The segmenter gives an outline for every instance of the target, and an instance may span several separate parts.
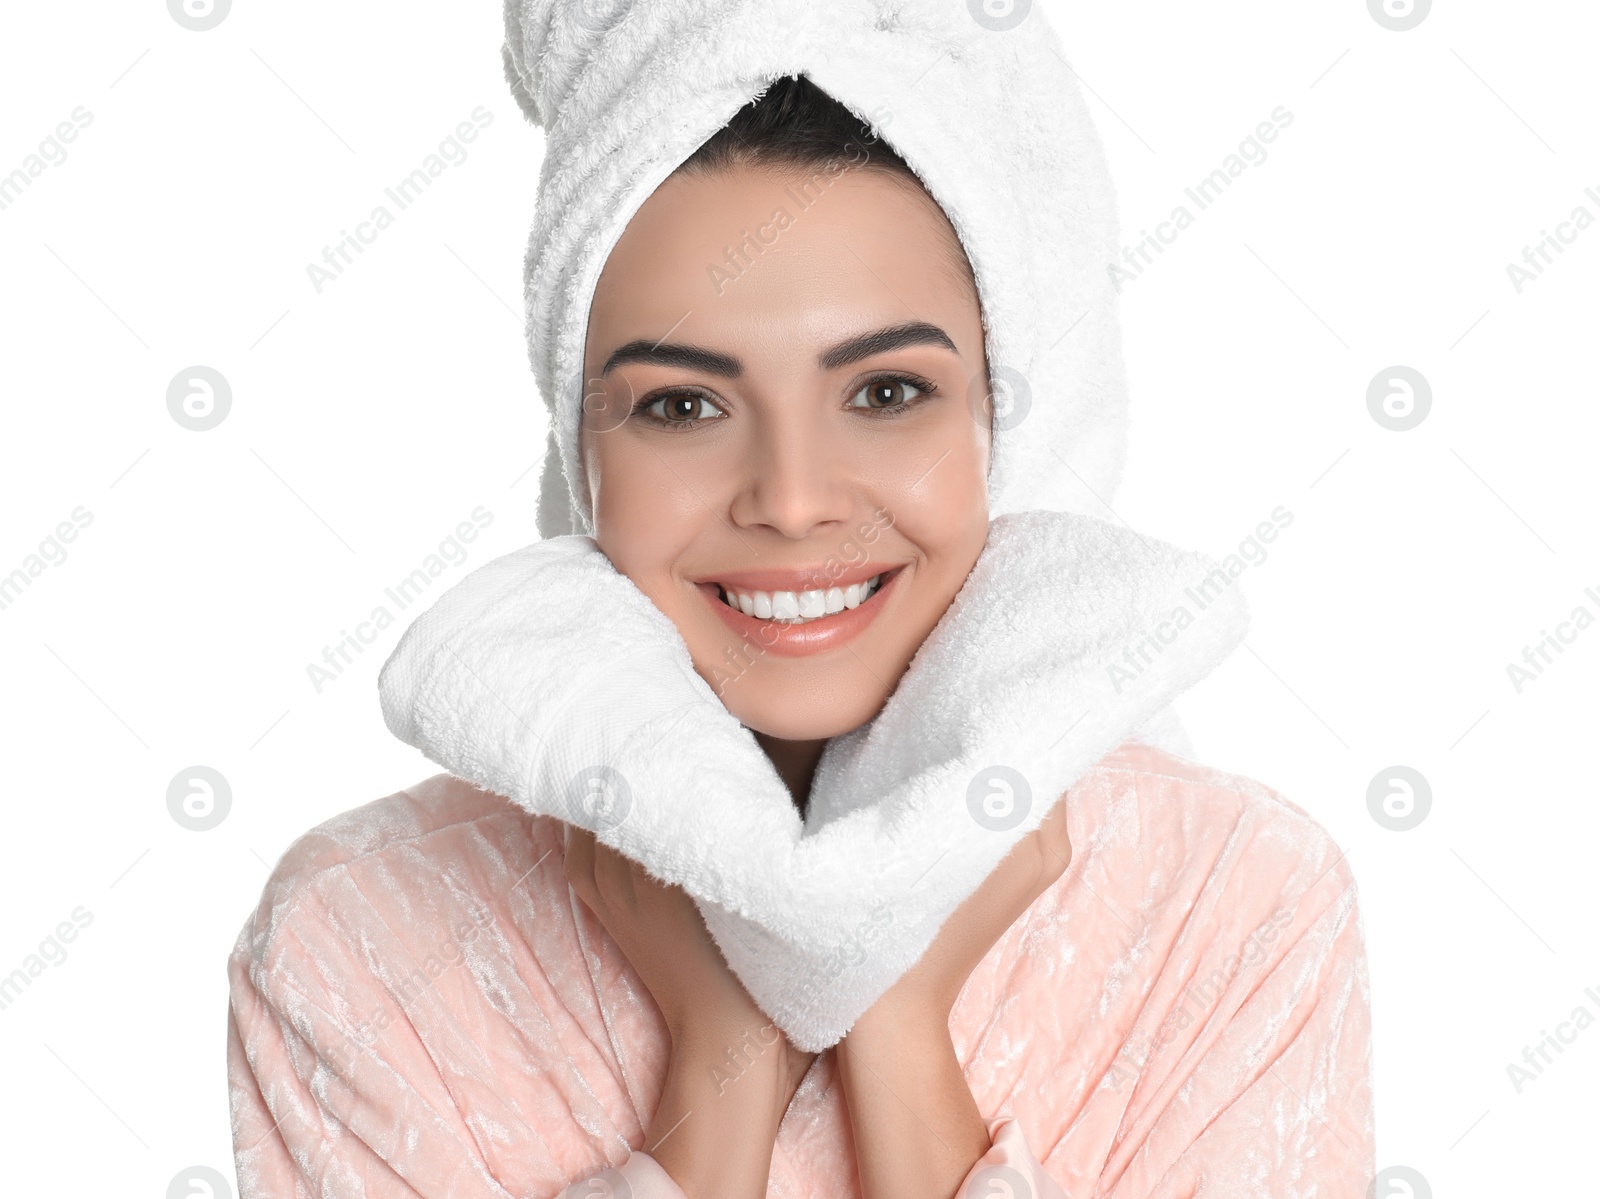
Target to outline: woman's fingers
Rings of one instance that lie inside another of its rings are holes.
[[[1036,832],[1037,842],[1044,864],[1047,886],[1060,878],[1070,864],[1072,856],[1072,847],[1067,825],[1067,801],[1063,798],[1053,807]]]
[[[1035,900],[1058,881],[1065,872],[1071,860],[1072,850],[1066,824],[1066,802],[1064,798],[1055,805],[1032,835],[1033,854],[1037,867],[1034,883],[1025,897],[1021,910],[1025,910]]]
[[[575,825],[569,825],[565,872],[569,883],[590,908],[601,916],[609,912],[634,911],[637,905],[635,878],[636,863],[598,840],[592,831]]]
[[[638,864],[604,844],[596,842],[590,833],[596,887],[607,904],[618,910],[633,911],[637,905],[635,874]]]
[[[1017,918],[1041,895],[1058,881],[1069,865],[1072,854],[1066,819],[1066,801],[1062,800],[1055,805],[1035,830],[1012,846],[1006,857],[984,882],[970,902],[974,910],[990,910],[1005,914],[1006,927]],[[991,930],[998,936],[1005,928]]]
[[[564,861],[564,871],[566,879],[574,891],[592,910],[596,910],[598,901],[595,884],[595,841],[593,833],[578,826],[568,824],[567,829],[567,842]]]

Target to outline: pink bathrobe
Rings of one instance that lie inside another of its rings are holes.
[[[1005,1164],[1030,1179],[1037,1199],[1364,1196],[1374,1173],[1368,976],[1354,880],[1340,850],[1305,812],[1262,785],[1129,742],[1105,758],[1066,793],[1073,859],[1067,872],[1001,937],[967,982],[950,1017],[954,1045],[995,1146],[974,1166],[966,1189],[990,1195],[987,1167]],[[541,1199],[617,1166],[637,1199],[682,1194],[642,1147],[667,1069],[668,1037],[657,1008],[619,949],[564,881],[561,824],[443,774],[333,819],[294,843],[274,872],[230,959],[229,1076],[240,1199],[301,1196],[449,1199]],[[848,1112],[831,1050],[817,1056],[779,1127],[769,1176],[768,1199],[853,1199],[860,1195]],[[596,1183],[573,1194],[611,1194]]]

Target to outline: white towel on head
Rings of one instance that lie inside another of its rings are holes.
[[[379,677],[389,729],[451,771],[530,809],[592,829],[600,840],[693,895],[726,960],[759,1005],[803,1051],[836,1044],[860,1014],[920,957],[946,918],[1080,776],[1212,668],[1244,636],[1244,601],[1216,563],[1103,521],[1070,513],[1024,512],[997,518],[972,572],[874,721],[827,744],[804,821],[767,757],[696,671],[674,625],[582,534],[544,540],[483,565],[452,587],[407,630]]]
[[[802,73],[874,128],[916,172],[955,227],[973,268],[984,316],[988,367],[1004,417],[995,422],[990,514],[1032,509],[1069,510],[1102,515],[1121,475],[1126,441],[1126,399],[1113,289],[1106,268],[1119,249],[1116,213],[1101,145],[1053,29],[1023,0],[1012,7],[1022,20],[992,18],[978,0],[507,0],[506,73],[522,109],[546,134],[525,282],[531,361],[552,421],[541,483],[539,533],[592,532],[587,488],[577,450],[589,307],[602,267],[629,220],[665,177],[775,78]]]

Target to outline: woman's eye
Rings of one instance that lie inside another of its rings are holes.
[[[641,411],[661,422],[671,424],[686,425],[726,415],[705,397],[690,393],[662,396],[642,406]]]
[[[910,407],[915,397],[906,393],[924,394],[924,389],[908,380],[892,378],[882,378],[870,382],[853,396],[851,407],[881,410]]]

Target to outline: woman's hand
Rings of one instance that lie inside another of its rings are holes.
[[[653,878],[640,864],[596,841],[593,832],[568,824],[564,874],[576,894],[598,917],[655,999],[673,1043],[666,1083],[644,1146],[690,1197],[765,1196],[772,1146],[780,1120],[815,1055],[800,1053],[761,1011],[725,963],[692,899],[682,888]]]
[[[732,1027],[755,1020],[764,1025],[766,1021],[724,962],[691,898],[680,887],[667,885],[651,877],[640,864],[597,842],[592,831],[568,824],[565,874],[571,888],[601,921],[653,996],[675,1041],[697,1026]]]
[[[865,1199],[925,1199],[951,1196],[990,1146],[986,1123],[976,1106],[950,1038],[949,1015],[967,978],[1000,938],[1048,887],[1057,882],[1071,861],[1072,849],[1066,826],[1066,799],[1060,800],[1035,831],[1019,840],[988,878],[950,915],[921,959],[862,1015],[837,1048],[836,1057],[855,1140],[858,1174]]]
[[[1020,839],[979,887],[950,915],[923,956],[874,1006],[897,1010],[946,1021],[968,977],[999,939],[1046,889],[1058,881],[1071,861],[1072,849],[1066,822],[1067,799],[1058,801],[1037,829]]]

